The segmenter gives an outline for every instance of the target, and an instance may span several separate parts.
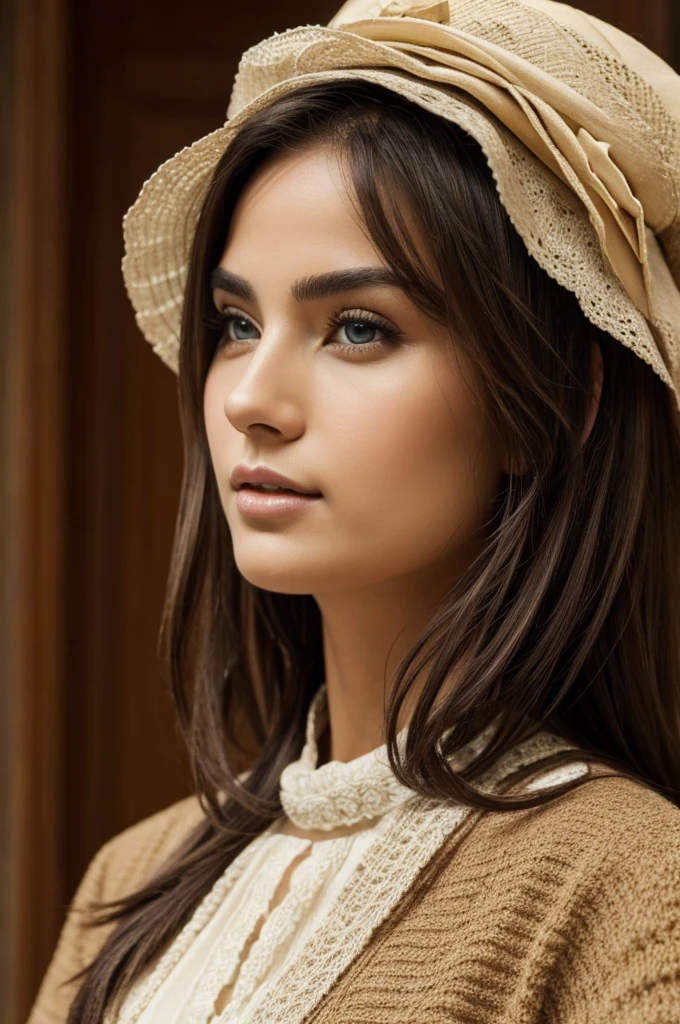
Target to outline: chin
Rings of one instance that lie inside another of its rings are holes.
[[[320,582],[318,568],[307,573],[302,571],[297,558],[295,566],[286,567],[281,564],[278,569],[271,558],[261,562],[249,559],[239,559],[235,551],[235,563],[240,574],[252,585],[260,589],[272,592],[286,594],[310,594]]]

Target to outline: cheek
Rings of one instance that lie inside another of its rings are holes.
[[[500,483],[500,466],[480,412],[467,391],[448,371],[445,377],[430,366],[417,366],[380,386],[363,389],[353,402],[345,402],[341,409],[328,402],[323,415],[335,439],[332,462],[328,466],[326,493],[333,507],[341,511],[350,533],[387,549],[397,544],[422,554],[424,545],[437,552],[455,532],[457,548],[487,519]],[[445,388],[438,382],[438,376],[446,381]]]

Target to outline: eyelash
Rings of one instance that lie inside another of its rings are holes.
[[[333,328],[337,329],[348,323],[355,323],[367,324],[377,328],[385,335],[384,339],[377,339],[364,343],[332,342],[344,351],[351,350],[351,358],[361,358],[364,353],[374,351],[387,345],[393,345],[403,333],[376,314],[361,310],[346,310],[332,315],[327,324],[327,330]],[[237,339],[225,338],[228,323],[232,320],[244,320],[252,323],[250,318],[227,307],[227,309],[205,317],[204,324],[208,330],[219,333],[218,347],[235,344],[241,341],[247,341],[252,339]]]

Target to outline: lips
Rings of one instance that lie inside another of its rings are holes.
[[[236,508],[244,516],[257,519],[267,519],[294,516],[306,511],[321,501],[321,495],[302,494],[291,490],[268,491],[258,487],[243,485],[238,490],[236,496]]]
[[[238,490],[253,490],[261,494],[271,494],[273,495],[280,494],[302,495],[302,492],[291,488],[271,487],[266,487],[262,485],[256,485],[244,482]]]
[[[230,482],[233,490],[239,490],[245,487],[256,489],[262,494],[290,493],[298,495],[314,496],[319,497],[320,493],[264,465],[250,467],[243,463],[239,463],[231,473]],[[262,484],[271,485],[280,488],[279,492],[261,488]]]

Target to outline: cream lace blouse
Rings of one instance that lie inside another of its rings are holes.
[[[447,809],[439,820],[434,809],[410,829],[406,802],[415,795],[396,780],[387,761],[386,744],[349,762],[331,761],[319,767],[317,742],[328,722],[325,685],[316,693],[308,714],[305,746],[299,759],[285,767],[280,779],[281,799],[285,814],[254,840],[235,859],[157,964],[129,993],[116,1020],[120,1024],[248,1024],[256,1020],[303,1019],[305,987],[330,984],[368,926],[368,936],[376,923],[364,901],[360,920],[347,919],[348,929],[343,939],[342,906],[353,889],[357,866],[367,867],[371,854],[386,865],[382,899],[376,891],[374,909],[384,915],[429,856],[455,821],[463,817],[467,809]],[[385,854],[395,849],[395,831],[405,843],[411,831],[418,848],[405,859]],[[323,945],[324,955],[305,966],[302,951],[312,937]],[[336,953],[320,938],[334,902],[333,937]],[[459,766],[487,742],[484,733],[456,757]],[[290,1012],[277,1003],[283,991],[291,1001]],[[407,728],[397,738],[403,750]],[[302,992],[294,995],[297,975]]]

